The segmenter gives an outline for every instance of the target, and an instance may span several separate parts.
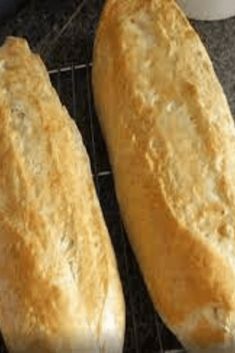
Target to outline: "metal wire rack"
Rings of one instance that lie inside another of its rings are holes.
[[[127,320],[124,353],[183,353],[181,346],[173,335],[169,332],[155,312],[149,297],[137,264],[130,247],[122,224],[115,195],[112,175],[105,147],[94,110],[90,80],[92,47],[95,29],[105,0],[40,0],[29,0],[18,14],[5,22],[1,21],[0,26],[0,42],[4,41],[7,35],[15,35],[27,38],[32,48],[39,53],[48,67],[52,68],[49,72],[53,84],[57,90],[62,101],[74,118],[83,137],[90,158],[97,191],[116,254],[125,297],[127,313]],[[234,45],[234,37],[231,32],[234,27],[235,19],[225,20],[219,28],[217,23],[211,23],[193,22],[209,50],[217,71],[229,98],[233,114],[235,115],[234,82],[231,78],[234,72],[233,57],[235,57]],[[0,338],[0,353],[8,353],[3,342]],[[220,41],[215,39],[215,32],[219,39],[223,32],[227,40]],[[225,61],[227,57],[231,59]]]
[[[91,82],[91,70],[92,64],[89,62],[79,65],[64,66],[49,71],[52,82],[54,86],[57,90],[61,100],[75,120],[81,133],[90,158],[92,170],[97,191],[112,241],[116,254],[126,302],[127,314],[127,321],[124,353],[183,353],[180,345],[175,338],[167,329],[155,312],[149,297],[137,264],[134,257],[128,242],[120,216],[114,189],[112,175],[106,151],[95,112],[92,95]]]
[[[169,332],[155,312],[151,302],[138,267],[128,242],[121,220],[115,195],[112,175],[105,147],[94,110],[90,81],[92,48],[95,29],[105,0],[40,0],[29,0],[21,11],[12,18],[0,23],[0,42],[4,41],[7,35],[15,35],[27,38],[32,49],[39,53],[48,67],[52,68],[49,72],[53,84],[57,90],[62,101],[76,122],[83,137],[90,158],[97,191],[116,254],[125,297],[127,313],[127,320],[124,353],[183,353],[181,346],[173,335]],[[234,72],[234,61],[235,57],[233,27],[234,29],[235,17],[225,21],[219,26],[217,22],[192,22],[200,34],[210,54],[229,100],[233,115],[235,115]],[[0,353],[7,353],[3,340],[0,338]]]
[[[1,27],[0,40],[3,41],[7,35],[12,34],[22,36],[27,38],[32,48],[39,53],[50,69],[49,72],[52,82],[58,93],[62,102],[68,109],[70,114],[75,120],[81,133],[90,158],[95,183],[97,191],[116,255],[124,292],[126,305],[126,329],[124,353],[183,353],[180,345],[175,338],[169,331],[155,312],[139,270],[138,266],[127,239],[121,219],[115,194],[113,180],[110,166],[107,156],[106,150],[94,109],[91,85],[91,71],[92,65],[91,60],[92,46],[96,25],[104,0],[82,0],[58,1],[54,9],[53,1],[43,1],[31,0],[18,16]],[[0,353],[7,353],[2,340],[0,346]],[[78,57],[84,64],[77,64]]]

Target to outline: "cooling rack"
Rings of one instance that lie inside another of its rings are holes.
[[[74,118],[81,133],[90,158],[92,170],[97,192],[115,251],[124,292],[126,305],[126,329],[124,349],[124,353],[178,353],[181,347],[173,335],[169,332],[155,312],[145,286],[136,261],[128,242],[121,219],[115,194],[112,175],[107,155],[94,108],[91,85],[92,49],[96,25],[103,5],[103,0],[69,0],[65,2],[61,0],[56,2],[44,0],[40,1],[32,0],[17,16],[0,28],[0,41],[3,41],[8,34],[26,37],[33,50],[39,53],[47,66],[51,80],[59,95],[62,102],[67,108],[70,114]],[[3,341],[0,345],[0,353],[7,353]]]
[[[88,61],[84,64],[63,66],[49,70],[50,77],[53,85],[57,91],[63,104],[64,104],[75,121],[81,133],[90,158],[92,171],[97,192],[112,242],[116,255],[126,303],[126,330],[124,348],[124,353],[184,353],[176,339],[165,326],[155,311],[148,294],[136,261],[129,244],[120,216],[115,193],[112,174],[105,147],[94,108],[91,85],[91,75],[92,63]],[[3,340],[0,340],[0,353],[7,353]]]
[[[97,191],[112,241],[116,255],[124,292],[126,304],[126,328],[124,353],[178,353],[177,349],[180,349],[180,345],[174,337],[166,328],[155,312],[149,297],[137,264],[130,248],[120,216],[115,194],[112,175],[104,143],[94,109],[91,86],[92,50],[95,30],[104,1],[100,0],[59,0],[55,1],[49,0],[30,0],[26,5],[15,17],[0,25],[0,42],[3,42],[8,35],[15,35],[25,37],[28,41],[32,49],[40,54],[43,60],[47,65],[51,80],[59,95],[61,100],[75,120],[81,133],[90,158],[92,170]],[[7,353],[3,341],[0,345],[0,353]]]
[[[7,35],[23,36],[29,41],[31,48],[40,54],[48,68],[52,82],[58,93],[61,100],[75,120],[82,135],[91,161],[92,170],[98,195],[116,254],[126,302],[127,318],[124,353],[183,353],[181,346],[165,326],[155,312],[131,249],[122,223],[115,194],[112,175],[104,143],[94,109],[91,86],[92,50],[95,31],[104,0],[29,0],[25,7],[13,18],[4,23],[0,23],[0,42],[3,42]],[[235,27],[235,17],[220,24],[193,22],[208,49],[227,95],[234,115],[235,113],[235,90],[234,73],[235,47],[234,43]],[[0,353],[8,353],[1,340],[0,345]]]
[[[175,338],[164,325],[154,310],[134,256],[128,242],[124,228],[121,219],[115,194],[113,180],[105,146],[94,109],[91,84],[91,75],[92,63],[88,61],[84,64],[65,66],[49,70],[51,80],[59,95],[62,102],[67,108],[72,117],[74,118],[81,133],[90,158],[92,170],[97,192],[113,244],[117,259],[126,302],[127,316],[126,334],[125,339],[124,353],[178,353],[183,352],[180,345]]]

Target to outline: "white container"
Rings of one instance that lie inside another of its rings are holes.
[[[235,16],[235,0],[177,0],[179,4],[189,18],[200,20],[220,20]]]

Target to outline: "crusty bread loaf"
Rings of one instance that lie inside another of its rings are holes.
[[[45,68],[39,57],[31,53],[26,41],[22,39],[9,38],[0,51],[0,239],[0,327],[10,352],[23,353],[116,353],[122,352],[124,324],[124,303],[116,263],[110,241],[95,191],[88,158],[82,139],[74,123],[61,103],[51,84]]]
[[[235,161],[235,128],[225,96],[216,76],[206,51],[198,36],[173,0],[107,0],[98,29],[94,52],[93,82],[95,101],[103,132],[106,140],[114,175],[117,194],[127,231],[153,301],[163,319],[190,352],[235,352]]]

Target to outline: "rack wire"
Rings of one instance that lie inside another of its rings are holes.
[[[51,68],[49,72],[52,82],[62,101],[69,111],[70,115],[74,118],[81,133],[90,158],[92,170],[97,192],[108,228],[116,255],[124,292],[126,305],[126,329],[124,353],[183,353],[180,345],[175,338],[169,331],[155,312],[127,238],[121,219],[115,194],[112,174],[105,147],[94,108],[91,86],[91,61],[93,40],[96,26],[104,0],[85,0],[57,1],[54,9],[52,5],[54,2],[31,0],[25,8],[14,18],[1,27],[0,36],[0,41],[4,40],[7,35],[12,34],[22,36],[28,39],[31,47],[40,54],[47,66]],[[0,353],[7,353],[3,342],[0,342]]]
[[[93,175],[97,192],[109,231],[116,255],[126,301],[127,319],[124,353],[183,353],[180,345],[175,338],[164,325],[154,310],[141,275],[136,261],[129,244],[120,216],[114,188],[113,180],[105,146],[98,123],[94,108],[91,85],[91,71],[92,63],[88,61],[87,63],[56,68],[49,71],[52,82],[57,90],[61,100],[75,120],[81,133],[90,158]]]

